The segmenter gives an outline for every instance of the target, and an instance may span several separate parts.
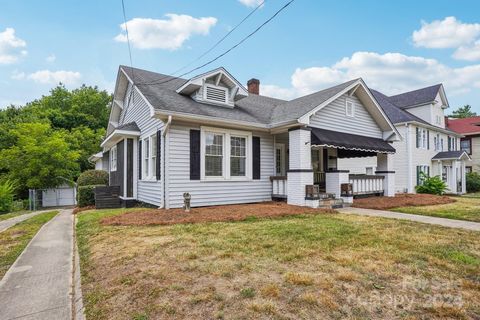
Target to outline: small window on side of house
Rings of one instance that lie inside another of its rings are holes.
[[[117,169],[117,146],[113,146],[110,150],[110,171],[116,171]]]
[[[350,117],[354,117],[355,111],[355,107],[353,101],[349,99],[346,99],[345,112],[346,116]]]

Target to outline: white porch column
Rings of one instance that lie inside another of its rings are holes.
[[[384,192],[384,196],[391,197],[395,197],[395,174],[393,162],[393,154],[379,153],[377,155],[377,170],[375,173],[378,175],[384,176],[383,186]]]
[[[461,162],[461,173],[460,171],[461,177],[461,182],[462,180],[461,187],[461,193],[464,194],[466,193],[466,173],[465,166],[466,168],[465,162],[463,159]]]
[[[313,171],[311,165],[311,131],[306,128],[297,128],[289,131],[289,169],[287,173],[287,203],[293,205],[306,206],[305,195],[305,185],[313,185]]]
[[[458,193],[457,184],[457,170],[459,162],[455,160],[453,160],[452,163],[452,173],[451,177],[450,190],[451,192],[456,194]]]
[[[349,170],[333,170],[331,171],[326,171],[325,173],[326,179],[325,177],[326,183],[326,193],[334,194],[336,198],[343,198],[345,203],[353,203],[353,197],[341,197],[341,184],[349,183]]]

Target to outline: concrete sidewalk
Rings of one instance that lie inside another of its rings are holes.
[[[0,221],[0,232],[2,232],[15,225],[23,221],[42,213],[54,211],[56,211],[56,209],[51,209],[53,210],[48,210],[36,211],[31,213],[25,214],[20,215],[6,220]]]
[[[28,245],[0,282],[0,316],[1,320],[20,319],[71,319],[72,260],[73,240],[73,221],[72,210],[61,210],[59,214],[41,228]]]
[[[387,211],[368,209],[359,208],[351,207],[346,208],[338,209],[336,210],[340,212],[348,214],[355,214],[367,216],[381,217],[398,219],[407,220],[424,223],[442,226],[446,227],[466,229],[467,230],[480,231],[480,223],[458,220],[435,217],[420,215],[402,213]]]

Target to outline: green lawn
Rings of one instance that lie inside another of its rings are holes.
[[[426,225],[407,221],[338,214],[301,215],[275,219],[250,219],[240,222],[206,223],[165,226],[104,226],[98,222],[103,217],[125,213],[125,210],[84,211],[78,215],[77,236],[81,260],[82,286],[87,319],[352,319],[394,319],[473,318],[480,313],[480,242],[475,232]]]
[[[55,211],[43,213],[26,220],[0,233],[0,280],[7,271],[41,227],[43,225],[55,216],[59,212]]]
[[[461,196],[463,197],[454,197],[457,201],[449,204],[425,206],[395,208],[390,211],[392,211],[415,214],[432,216],[452,219],[467,220],[467,221],[480,222],[480,198]]]
[[[480,192],[476,192],[478,193],[469,193],[464,195],[463,197],[472,198],[480,198]]]
[[[6,220],[17,216],[29,213],[31,213],[31,211],[19,211],[15,212],[8,213],[2,214],[0,214],[0,221]]]

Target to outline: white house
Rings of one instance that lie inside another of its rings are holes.
[[[422,177],[421,172],[431,176],[440,176],[447,184],[450,193],[461,194],[466,192],[465,186],[466,168],[470,160],[468,153],[460,149],[460,142],[462,135],[447,128],[445,121],[444,109],[450,107],[442,84],[432,86],[388,97],[378,91],[370,90],[389,118],[394,123],[397,130],[404,139],[394,142],[393,146],[397,151],[394,157],[394,169],[396,173],[396,182],[395,191],[414,193],[416,186],[422,183]],[[339,168],[351,167],[353,172],[360,173],[368,173],[375,169],[376,159],[370,158],[360,162],[356,162],[351,159],[340,160]]]
[[[199,75],[188,80],[124,66],[120,66],[118,73],[106,139],[102,142],[104,163],[108,163],[111,185],[119,186],[121,197],[125,203],[138,201],[166,208],[183,207],[183,193],[190,192],[192,206],[232,204],[268,201],[274,198],[285,198],[289,204],[318,207],[327,193],[348,202],[353,200],[349,186],[353,185],[353,195],[368,194],[383,194],[391,197],[395,195],[394,144],[401,140],[399,132],[362,79],[357,79],[289,101],[259,95],[260,83],[255,79],[248,80],[248,90],[222,67]],[[375,171],[367,175],[350,174],[348,167],[338,170],[339,159],[354,158],[360,162],[369,157],[375,158]]]
[[[104,163],[103,156],[103,152],[99,152],[89,157],[88,160],[91,163],[95,165],[95,170],[103,170],[108,171],[108,163]]]

